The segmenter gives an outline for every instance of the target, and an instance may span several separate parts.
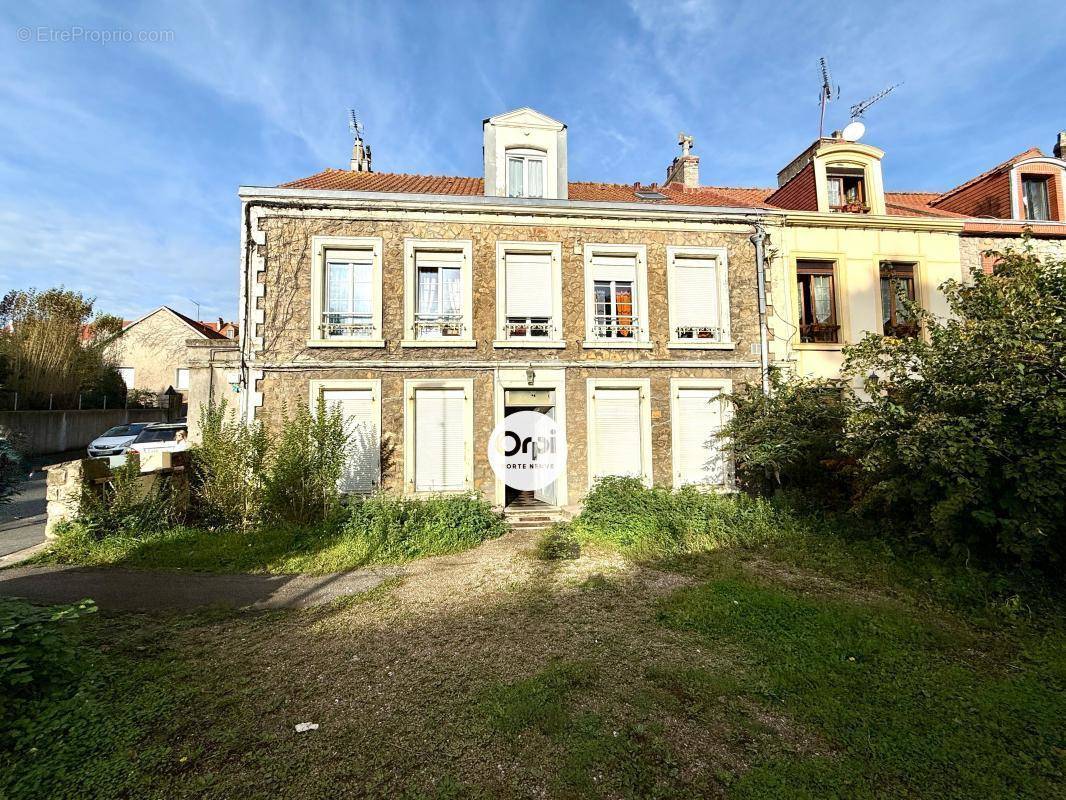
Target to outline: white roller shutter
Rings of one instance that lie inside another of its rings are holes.
[[[552,280],[551,255],[547,253],[525,253],[507,252],[505,256],[505,271],[506,317],[552,317]]]
[[[460,250],[454,251],[417,250],[415,254],[416,267],[433,267],[437,266],[450,267],[461,267],[465,259],[464,252]]]
[[[594,253],[592,258],[593,280],[600,280],[631,281],[635,287],[637,278],[637,257],[633,255],[611,255]]]
[[[675,440],[678,447],[676,485],[692,484],[721,485],[725,483],[726,475],[725,459],[722,443],[713,437],[721,429],[722,421],[721,391],[710,389],[679,389],[676,400],[677,419],[673,422],[677,427]]]
[[[341,491],[352,493],[365,493],[373,491],[380,484],[380,443],[374,394],[371,389],[352,390],[323,390],[323,399],[328,408],[339,407],[351,437],[349,454],[340,483]]]
[[[640,390],[636,388],[596,388],[593,394],[593,428],[594,436],[592,460],[594,478],[610,475],[636,477],[642,477],[642,451]]]
[[[717,260],[711,258],[676,257],[674,261],[674,296],[669,299],[674,305],[674,321],[676,326],[681,327],[714,328],[720,326],[718,287]]]
[[[465,403],[464,390],[460,388],[444,388],[440,389],[416,389],[415,394],[415,491],[453,491],[466,489],[466,448]]]

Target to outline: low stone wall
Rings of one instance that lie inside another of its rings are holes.
[[[60,523],[76,518],[83,491],[86,487],[101,496],[112,477],[112,470],[108,459],[87,459],[59,463],[48,467],[46,493],[47,509],[46,538],[55,538],[55,529]],[[151,491],[160,480],[170,480],[178,501],[183,507],[188,504],[189,486],[188,474],[189,452],[149,454],[141,465],[140,487],[143,492]]]
[[[23,452],[30,456],[51,454],[84,447],[111,427],[131,422],[161,422],[166,420],[166,409],[146,409],[70,410],[37,410],[0,412],[0,429],[16,437]]]

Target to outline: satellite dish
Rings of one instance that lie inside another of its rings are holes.
[[[858,141],[864,134],[866,129],[864,123],[857,120],[853,120],[843,129],[842,134],[843,139],[849,141]]]

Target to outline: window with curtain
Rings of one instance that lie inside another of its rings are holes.
[[[1022,180],[1025,217],[1031,220],[1046,221],[1050,219],[1049,208],[1048,179],[1044,177],[1034,176],[1023,176]]]
[[[461,267],[457,265],[434,263],[420,263],[417,269],[416,329],[418,338],[459,337],[462,321],[462,300]]]
[[[866,213],[870,210],[866,203],[865,180],[865,173],[862,169],[842,168],[827,171],[828,204],[831,211],[857,213]]]
[[[507,150],[507,196],[512,197],[528,197],[535,198],[544,197],[544,191],[546,164],[546,158],[544,154],[538,151],[514,150]]]
[[[326,252],[326,309],[323,315],[322,326],[324,338],[368,338],[374,334],[372,300],[373,265],[370,255],[345,254],[338,252]]]
[[[916,323],[906,306],[906,301],[914,302],[916,298],[915,289],[914,265],[906,263],[883,262],[880,267],[880,290],[882,310],[883,333],[887,336],[916,336],[918,331]]]
[[[840,343],[839,328],[835,299],[834,262],[801,260],[797,264],[797,293],[799,301],[800,341],[811,343]]]
[[[594,285],[594,328],[598,336],[605,338],[633,338],[635,334],[634,292],[632,280],[595,280]]]

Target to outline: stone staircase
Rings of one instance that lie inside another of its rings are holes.
[[[510,530],[530,534],[535,534],[548,529],[555,523],[568,520],[569,516],[561,508],[540,503],[525,503],[517,501],[507,507],[504,511],[505,520]]]

